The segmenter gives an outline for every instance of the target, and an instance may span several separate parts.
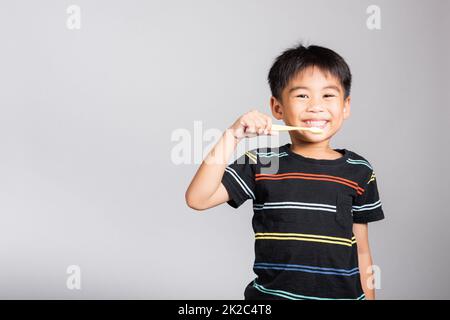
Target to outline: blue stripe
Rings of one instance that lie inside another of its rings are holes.
[[[281,290],[278,290],[268,289],[256,283],[256,280],[253,281],[253,286],[258,290],[264,293],[270,294],[282,297],[293,300],[303,300],[307,299],[308,300],[361,300],[365,298],[365,295],[363,294],[355,299],[356,298],[343,298],[345,299],[337,298],[325,298],[310,296],[300,295]]]
[[[265,153],[261,152],[254,152],[260,157],[268,157],[266,158],[273,157],[282,157],[287,156],[289,155],[285,152],[278,153],[272,152]]]
[[[263,265],[269,265],[280,266],[293,267],[297,267],[311,269],[316,270],[333,271],[347,273],[352,272],[359,269],[356,267],[352,269],[340,269],[334,268],[316,267],[303,265],[293,264],[287,264],[271,263],[257,262],[254,264]]]
[[[372,166],[366,161],[362,160],[357,160],[348,158],[346,162],[350,164],[359,164],[364,165],[373,170]]]
[[[359,273],[359,271],[356,271],[352,273],[342,273],[332,272],[318,271],[306,269],[298,268],[277,267],[267,266],[254,266],[255,269],[270,269],[277,270],[296,271],[310,273],[322,274],[327,275],[349,276],[351,276],[355,275]]]
[[[309,273],[314,273],[327,275],[350,276],[354,275],[359,274],[358,268],[353,268],[355,269],[340,271],[344,269],[323,268],[303,266],[289,265],[278,264],[260,263],[255,263],[254,266],[255,269],[272,269],[276,270],[297,271]]]

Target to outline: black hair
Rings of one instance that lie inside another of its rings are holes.
[[[275,60],[268,74],[268,80],[272,94],[276,98],[281,101],[283,89],[287,86],[290,80],[300,72],[304,71],[309,67],[317,67],[323,72],[329,73],[338,79],[344,89],[344,99],[350,95],[351,81],[352,76],[349,67],[343,58],[338,54],[332,50],[324,47],[312,45],[306,47],[301,44],[297,46],[286,50],[279,56]]]

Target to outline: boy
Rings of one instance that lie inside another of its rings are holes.
[[[226,165],[238,143],[244,138],[262,134],[275,135],[270,117],[255,110],[246,113],[224,132],[221,138],[204,160],[188,188],[185,195],[188,206],[197,210],[204,210],[226,202],[235,209],[248,199],[252,199],[254,212],[252,223],[255,234],[255,260],[253,269],[257,277],[247,285],[244,295],[246,299],[312,299],[316,300],[345,299],[375,299],[375,294],[370,284],[372,260],[368,240],[368,222],[380,220],[384,217],[373,169],[369,162],[357,153],[344,149],[331,149],[330,141],[350,114],[350,99],[351,73],[344,59],[332,50],[317,46],[304,47],[300,45],[282,53],[275,61],[270,70],[268,78],[272,94],[270,101],[272,115],[279,120],[283,120],[286,125],[322,128],[322,133],[317,134],[304,130],[289,131],[291,143],[263,152],[259,148],[249,151],[230,165]],[[270,172],[267,168],[267,162],[276,163],[277,170]]]

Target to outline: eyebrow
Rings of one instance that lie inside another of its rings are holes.
[[[289,90],[289,94],[290,93],[296,90],[302,89],[309,90],[309,88],[305,86],[297,86],[292,88]],[[332,85],[328,85],[330,86],[327,86],[321,89],[333,89],[339,92],[340,92],[340,88],[338,86]]]
[[[322,89],[333,89],[339,92],[341,91],[339,87],[334,85],[329,85],[331,86],[327,86]]]

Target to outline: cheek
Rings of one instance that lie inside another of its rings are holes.
[[[305,106],[304,106],[300,103],[294,103],[296,104],[291,104],[286,106],[285,110],[286,114],[292,117],[297,117],[305,110]]]
[[[343,123],[344,117],[344,116],[343,112],[334,110],[330,110],[330,115],[332,119],[332,123],[334,127],[339,126]]]
[[[339,124],[342,123],[343,119],[343,114],[341,113],[336,113],[338,114],[334,114],[332,115],[333,121],[335,124]]]
[[[307,106],[307,102],[305,99],[301,99],[297,97],[293,97],[288,100],[287,106],[294,109],[304,108]]]
[[[328,110],[334,121],[335,120],[339,121],[343,120],[344,117],[343,106],[339,104],[334,104],[336,105],[329,106]]]
[[[334,132],[338,130],[342,127],[344,121],[343,119],[343,115],[341,114],[336,114],[338,115],[334,115],[333,118],[332,126],[331,130]]]

